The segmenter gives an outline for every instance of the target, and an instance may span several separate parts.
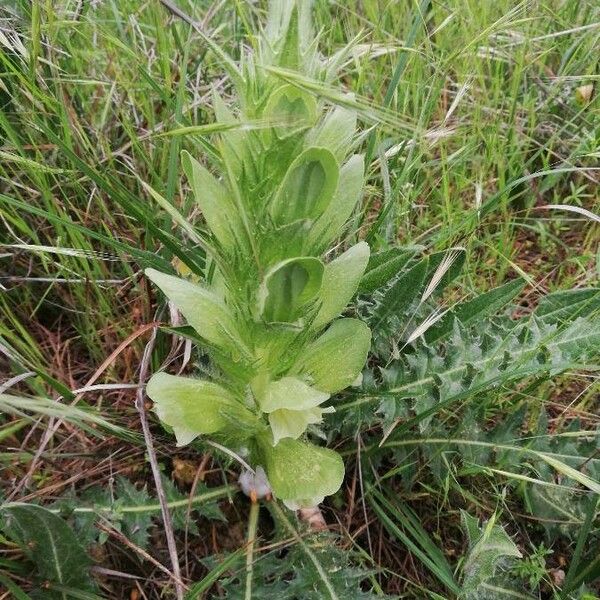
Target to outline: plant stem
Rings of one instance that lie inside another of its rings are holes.
[[[315,567],[320,576],[323,583],[328,592],[329,596],[332,600],[339,600],[339,599],[323,567],[320,563],[315,555],[286,516],[284,512],[276,501],[273,501],[272,506],[281,521],[290,532]]]
[[[251,502],[248,524],[246,560],[246,575],[245,600],[251,600],[252,596],[253,562],[254,546],[256,536],[259,510],[260,506],[258,502]]]

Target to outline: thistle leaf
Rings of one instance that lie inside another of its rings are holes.
[[[356,319],[345,318],[335,321],[320,337],[307,347],[303,351],[290,371],[294,374],[304,374],[310,377],[314,386],[323,392],[335,393],[351,385],[360,374],[365,364],[371,341],[371,332],[365,323]]]
[[[552,293],[542,298],[536,310],[536,315],[546,322],[551,323],[559,323],[572,320],[573,318],[586,316],[600,310],[600,288],[586,288],[560,291]]]
[[[146,269],[145,273],[150,280],[157,285],[181,312],[190,324],[202,338],[215,345],[222,348],[231,347],[232,343],[236,341],[241,345],[235,324],[235,319],[222,299],[203,285],[160,272],[154,269]]]
[[[525,285],[525,281],[519,278],[477,296],[470,301],[459,304],[456,308],[445,315],[438,324],[428,330],[425,336],[426,342],[431,343],[448,335],[452,332],[452,324],[454,319],[458,319],[463,325],[469,324],[488,315],[496,313],[509,303],[516,296],[521,292]]]
[[[428,258],[424,258],[406,272],[400,275],[383,294],[373,311],[371,319],[378,326],[385,322],[392,316],[401,316],[406,309],[417,299],[420,297],[425,281],[425,277],[428,270]]]
[[[318,329],[324,326],[341,313],[352,298],[356,291],[369,259],[370,250],[367,242],[360,242],[326,265],[323,277],[323,283],[319,295],[321,302],[321,307],[313,323],[313,328]]]
[[[411,258],[422,248],[416,247],[408,247],[406,248],[394,248],[373,254],[371,254],[368,265],[359,285],[359,293],[364,294],[373,292],[386,284],[395,276],[405,269]]]
[[[463,585],[461,597],[473,600],[486,597],[486,584],[491,584],[497,578],[501,571],[509,566],[511,559],[517,559],[523,557],[515,544],[502,527],[495,523],[494,518],[487,522],[484,527],[480,529],[478,520],[461,510],[462,523],[469,540],[469,551],[463,565]],[[502,586],[493,586],[499,598],[504,596]],[[514,597],[515,591],[505,588],[506,597]]]
[[[147,385],[147,394],[155,403],[154,410],[162,422],[172,428],[177,440],[177,445],[181,446],[189,443],[199,435],[213,433],[229,426],[234,418],[242,422],[251,423],[255,418],[231,393],[221,386],[214,383],[203,380],[174,376],[161,372],[152,376]]]
[[[261,450],[268,478],[275,495],[282,500],[295,500],[321,498],[335,493],[340,488],[344,475],[344,465],[341,456],[337,453],[329,449],[318,447],[312,444],[287,438],[282,440],[274,447],[269,443],[263,443]]]
[[[304,536],[291,523],[282,521],[275,509],[271,509],[277,528],[283,530],[286,535],[293,534],[296,539],[301,539],[301,543],[291,543],[283,554],[278,548],[267,550],[253,563],[253,580],[252,597],[263,600],[397,600],[398,596],[389,596],[378,590],[374,591],[373,578],[377,573],[365,565],[364,556],[342,545],[343,538],[333,535],[329,532]],[[245,579],[239,575],[243,567],[244,547],[238,550],[224,558],[222,552],[202,562],[213,572],[224,564],[223,570],[216,573],[226,573],[218,581],[226,599],[243,599],[246,593]],[[186,600],[194,600],[199,596],[192,591],[197,589],[193,586]]]
[[[388,386],[378,392],[388,400],[413,399],[415,412],[420,415],[421,427],[426,427],[437,405],[495,388],[545,372],[552,376],[570,369],[585,365],[594,354],[600,342],[600,321],[596,319],[578,319],[563,327],[545,323],[533,316],[507,328],[492,324],[469,331],[455,321],[452,335],[443,346],[434,349],[426,346],[417,346],[414,354],[407,355],[392,364],[384,373]]]

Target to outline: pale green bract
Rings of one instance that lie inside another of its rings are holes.
[[[370,250],[368,244],[362,241],[326,265],[319,296],[322,304],[313,324],[313,328],[320,328],[328,323],[342,312],[354,295],[369,260]]]
[[[291,377],[285,377],[280,380],[272,382],[265,386],[263,393],[259,399],[260,408],[267,414],[273,437],[273,444],[277,445],[280,439],[288,437],[296,439],[306,431],[307,425],[321,423],[323,412],[334,412],[333,406],[323,409],[318,406],[329,399],[330,395],[308,385],[299,378]]]
[[[371,333],[369,327],[361,321],[356,319],[344,318],[336,321],[319,337],[301,352],[291,370],[293,374],[300,373],[308,375],[315,387],[329,393],[336,393],[351,385],[357,378],[365,364],[371,341]]]
[[[189,443],[199,435],[213,433],[226,427],[231,419],[250,422],[253,420],[253,414],[236,400],[234,395],[221,386],[208,381],[184,377],[179,377],[160,372],[152,377],[147,386],[147,394],[154,402],[154,410],[163,423],[172,427],[177,440],[177,445],[181,446]]]
[[[343,461],[340,455],[332,450],[287,438],[282,440],[274,447],[264,443],[262,448],[265,467],[270,484],[276,496],[287,502],[296,502],[302,505],[307,499],[322,498],[336,492],[341,485],[344,475],[344,468]]]
[[[205,164],[184,150],[181,163],[206,226],[200,238],[207,256],[205,273],[201,283],[147,268],[146,275],[184,316],[210,358],[212,381],[156,373],[146,387],[160,421],[172,429],[179,445],[191,443],[198,435],[209,435],[239,453],[246,449],[249,464],[264,468],[275,496],[292,508],[315,505],[339,489],[345,472],[341,455],[307,441],[311,428],[323,426],[323,415],[334,411],[334,395],[359,379],[370,347],[371,333],[367,325],[357,319],[340,317],[355,294],[371,255],[368,244],[360,241],[335,258],[330,250],[348,223],[363,191],[364,158],[355,154],[357,116],[355,110],[335,105],[274,75],[268,67],[290,69],[328,84],[334,72],[317,55],[309,24],[308,1],[272,2],[264,38],[259,40],[259,50],[245,57],[239,72],[231,72],[239,99],[233,110],[215,93],[213,102],[216,122],[210,163]]]

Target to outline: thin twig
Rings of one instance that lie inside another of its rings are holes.
[[[175,582],[176,588],[180,588],[182,591],[182,599],[183,597],[183,589],[189,589],[176,575],[172,573],[161,563],[144,550],[132,542],[123,534],[109,524],[102,522],[97,522],[96,525],[97,529],[103,531],[134,551],[157,568],[166,574]]]
[[[173,571],[173,576],[176,582],[176,592],[178,600],[184,600],[184,585],[181,579],[181,575],[171,516],[167,503],[167,498],[162,483],[161,474],[156,455],[144,404],[145,396],[145,389],[140,385],[136,393],[136,408],[139,414],[148,456],[157,492],[157,496],[160,504],[169,554]],[[145,347],[140,366],[140,384],[144,384],[147,377],[152,351],[155,344],[157,328],[154,327],[150,339]]]
[[[185,571],[187,577],[189,578],[188,544],[189,525],[191,517],[191,513],[193,506],[193,499],[198,483],[204,480],[206,466],[211,458],[210,454],[205,454],[202,459],[196,471],[189,494],[185,518],[184,543]]]
[[[9,497],[11,499],[17,496],[21,489],[27,485],[37,467],[38,463],[48,444],[60,427],[64,422],[64,418],[58,418],[51,417],[48,422],[47,428],[25,475],[17,485],[15,485]],[[98,368],[87,382],[83,389],[88,388],[94,384],[120,353],[136,339],[151,328],[155,334],[157,322],[152,322],[141,327],[135,331],[122,342]],[[77,405],[83,394],[79,392],[71,403],[71,406]],[[55,401],[60,402],[60,397]]]

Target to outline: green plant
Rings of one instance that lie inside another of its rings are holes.
[[[548,576],[546,562],[546,557],[553,554],[553,550],[545,547],[544,542],[541,542],[539,546],[534,546],[531,553],[516,564],[513,569],[514,573],[521,578],[526,581],[531,589],[537,589],[541,582]]]
[[[467,535],[469,546],[465,559],[462,565],[463,579],[460,597],[467,599],[476,600],[484,597],[489,599],[515,596],[527,598],[527,595],[519,594],[515,589],[514,583],[508,576],[509,567],[515,568],[515,559],[521,559],[522,555],[516,545],[500,524],[496,523],[496,514],[482,526],[479,525],[479,520],[463,511],[461,514],[463,527]]]
[[[215,47],[237,91],[239,114],[234,115],[216,92],[213,98],[217,124],[180,131],[216,134],[216,143],[202,142],[218,178],[186,152],[182,154],[183,167],[208,227],[201,235],[155,191],[150,192],[206,254],[201,283],[148,268],[145,272],[183,314],[191,327],[175,330],[196,340],[212,361],[211,381],[154,374],[146,389],[162,422],[173,429],[179,445],[188,444],[200,434],[212,435],[231,447],[243,450],[252,464],[264,466],[275,495],[294,508],[316,504],[339,489],[345,470],[340,455],[309,443],[307,433],[329,413],[337,410],[347,422],[361,422],[365,409],[383,414],[384,440],[410,414],[392,440],[414,427],[422,433],[448,430],[432,420],[457,403],[535,376],[546,378],[572,368],[589,368],[600,337],[597,315],[598,289],[584,289],[547,296],[534,315],[515,320],[502,312],[523,289],[524,281],[514,280],[469,300],[445,307],[443,292],[458,275],[466,259],[463,247],[424,256],[422,247],[392,248],[371,256],[368,244],[360,242],[330,261],[331,245],[344,229],[361,195],[364,181],[364,158],[352,153],[360,137],[356,135],[357,116],[366,114],[361,104],[330,86],[343,52],[326,61],[320,58],[310,31],[310,2],[271,3],[267,26],[254,52],[244,57],[240,67]],[[356,383],[360,388],[347,403],[325,405],[332,396]],[[358,290],[357,310],[362,319],[338,317]],[[372,329],[374,368],[362,384],[361,374],[371,343]],[[545,459],[550,466],[572,473],[568,465]],[[595,483],[581,474],[578,479],[593,490]]]
[[[312,506],[339,490],[345,470],[339,454],[306,441],[306,429],[322,422],[322,415],[335,409],[324,405],[332,395],[354,384],[362,371],[370,345],[370,329],[356,318],[338,318],[355,293],[369,259],[369,246],[361,241],[333,260],[329,260],[332,244],[345,227],[361,195],[364,176],[364,157],[352,153],[356,140],[356,110],[335,106],[286,81],[286,75],[299,72],[325,86],[334,78],[336,62],[320,60],[311,30],[310,2],[273,2],[256,52],[244,58],[240,68],[224,57],[238,96],[239,114],[234,115],[215,91],[214,102],[218,139],[209,152],[216,176],[185,151],[182,155],[183,167],[208,227],[203,236],[192,233],[207,255],[202,283],[148,269],[145,274],[160,288],[187,319],[216,368],[210,381],[155,373],[146,389],[162,422],[172,428],[179,446],[189,443],[200,434],[209,434],[236,448],[245,448],[253,465],[263,465],[274,493],[291,507]]]
[[[360,587],[415,597],[455,597],[459,507],[486,519],[500,506],[512,539],[523,548],[546,537],[566,563],[561,598],[589,597],[599,573],[597,489],[600,439],[594,412],[599,380],[583,371],[595,369],[598,291],[587,288],[598,277],[597,227],[571,211],[540,211],[544,204],[573,204],[597,213],[596,182],[598,89],[594,91],[597,6],[593,1],[536,3],[533,19],[530,2],[338,2],[314,2],[319,48],[341,66],[339,78],[357,97],[344,96],[307,72],[270,68],[272,74],[326,105],[358,110],[361,123],[378,127],[355,138],[357,151],[365,151],[366,190],[339,248],[365,238],[373,254],[350,311],[372,327],[374,340],[362,387],[351,387],[327,401],[336,408],[319,431],[312,425],[303,436],[340,451],[346,465],[346,489],[328,502],[326,520],[343,524],[340,538],[326,538],[325,559],[351,543],[370,552],[376,573]],[[222,173],[215,146],[224,125],[214,124],[206,83],[213,81],[228,104],[235,71],[220,47],[237,56],[258,40],[266,2],[33,2],[18,0],[0,8],[0,135],[0,238],[4,271],[0,277],[0,456],[5,496],[43,502],[67,501],[78,538],[99,536],[90,520],[106,519],[164,564],[168,565],[158,500],[143,501],[145,485],[152,492],[128,382],[135,378],[155,304],[136,265],[170,273],[175,260],[202,280],[211,282],[203,235],[194,228],[198,213],[177,158],[185,147],[214,174]],[[187,542],[174,529],[186,583],[200,579],[204,593],[232,567],[228,557],[206,575],[197,558],[238,548],[230,557],[243,559],[243,499],[221,504],[230,523],[207,537],[201,510],[189,517],[186,498],[168,501],[175,522],[200,531]],[[262,507],[255,547],[256,587],[281,596],[292,577],[297,597],[328,592],[316,573],[293,572],[299,541],[287,546],[288,531],[272,532]],[[168,595],[169,576],[113,538],[101,548],[100,566],[143,577],[148,598]],[[236,492],[226,461],[208,472],[209,492],[194,491],[194,507]],[[449,275],[466,259],[460,276],[419,302],[448,247],[462,246]],[[1,568],[29,593],[30,561],[9,542],[2,550]],[[156,444],[157,458],[168,476],[173,455],[205,461],[210,450],[203,442],[174,450],[161,435]],[[196,352],[189,371],[227,387],[219,365]],[[104,575],[96,579],[105,597],[129,597],[128,581]],[[190,327],[158,335],[155,364],[180,342],[171,334],[190,335]],[[410,285],[409,270],[427,257],[429,263],[420,288]],[[352,38],[358,42],[346,58],[335,52]],[[118,481],[110,483],[116,473],[125,474],[137,492]],[[18,599],[21,595],[0,572],[0,582]],[[260,127],[235,110],[244,129]],[[576,98],[582,84],[592,93],[584,103]],[[210,536],[217,548],[199,547]],[[148,200],[149,185],[161,209]],[[183,12],[169,16],[168,4]],[[545,290],[569,290],[543,297]],[[431,325],[420,339],[414,332]]]

